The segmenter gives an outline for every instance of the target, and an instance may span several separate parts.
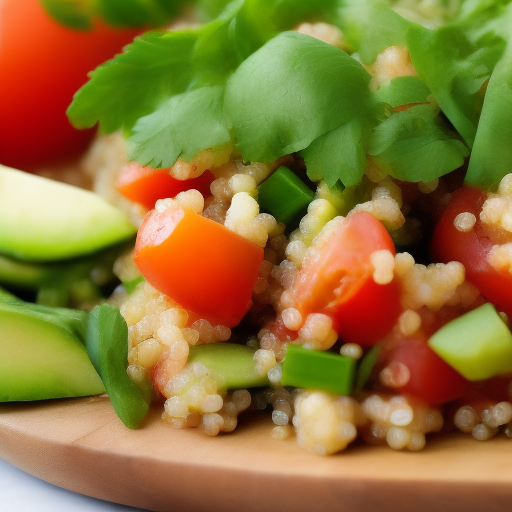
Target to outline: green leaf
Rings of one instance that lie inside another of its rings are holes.
[[[225,105],[226,111],[233,121],[237,143],[245,159],[253,161],[272,161],[282,156],[308,147],[313,140],[347,122],[366,109],[365,97],[370,76],[360,64],[341,50],[309,36],[293,32],[285,32],[275,37],[240,65],[226,85]]]
[[[154,113],[140,119],[133,129],[134,134],[129,140],[131,149],[130,157],[145,165],[164,168],[172,166],[179,156],[186,161],[190,161],[199,151],[209,148],[217,148],[230,142],[231,138],[229,120],[225,117],[222,107],[222,95],[223,91],[221,87],[206,87],[175,96],[163,103]]]
[[[135,383],[130,380],[126,371],[126,366],[128,346],[128,326],[117,308],[104,304],[93,309],[89,315],[87,327],[86,349],[93,365],[100,376],[114,408],[122,422],[130,428],[136,428],[147,413],[150,401],[149,390],[141,390]]]
[[[157,27],[162,26],[178,13],[180,6],[185,2],[182,0],[100,0],[96,2],[98,15],[108,23],[114,26],[141,26],[148,25]]]
[[[43,7],[48,14],[60,23],[76,30],[88,30],[92,28],[92,0],[40,0]]]
[[[184,30],[170,33],[150,32],[137,39],[125,49],[125,53],[119,55],[114,59],[101,66],[91,73],[91,80],[79,90],[68,110],[68,116],[77,128],[89,128],[99,123],[101,130],[108,133],[121,129],[129,131],[140,118],[151,113],[164,101],[172,95],[180,94],[188,88],[192,80],[193,72],[190,63],[199,34],[199,30]]]
[[[105,22],[114,27],[140,27],[144,26],[161,27],[168,23],[179,13],[181,8],[188,1],[184,0],[40,0],[47,13],[60,23],[74,29],[87,30],[92,28],[94,18],[100,18]]]
[[[475,20],[475,26],[466,24],[442,27],[433,31],[419,26],[413,26],[408,30],[407,39],[411,59],[421,78],[430,89],[444,113],[471,148],[473,143],[478,125],[483,99],[482,87],[491,74],[494,67],[504,51],[505,41],[494,32],[495,24],[493,19],[486,25]],[[500,17],[500,24],[504,22]]]
[[[233,27],[234,34],[240,54],[245,58],[251,54],[260,46],[281,32],[293,29],[303,21],[335,20],[339,0],[275,0],[271,1],[265,0],[244,0]],[[260,41],[256,47],[251,39]]]
[[[503,177],[512,171],[512,56],[512,43],[509,43],[508,50],[495,68],[488,84],[482,111],[470,160],[467,173],[465,179],[465,183],[485,190],[496,188]]]
[[[381,85],[379,89],[373,94],[375,101],[386,103],[393,107],[426,102],[431,94],[430,90],[420,78],[416,76],[400,76]]]
[[[337,24],[341,29],[345,38],[353,51],[357,52],[362,62],[368,65],[373,64],[378,54],[390,46],[406,46],[406,33],[411,23],[392,10],[385,2],[377,0],[346,0],[340,1]]]
[[[308,177],[313,181],[324,180],[329,188],[333,188],[339,180],[346,187],[350,187],[360,182],[363,175],[366,161],[366,156],[363,144],[363,125],[360,118],[356,117],[345,124],[321,136],[313,141],[309,147],[300,152],[306,164]]]
[[[369,144],[368,154],[379,157],[379,161],[385,166],[390,174],[399,179],[412,182],[429,181],[446,174],[462,166],[464,159],[469,153],[463,143],[451,137],[450,133],[440,124],[435,111],[431,105],[418,105],[401,112],[396,112],[374,129]]]

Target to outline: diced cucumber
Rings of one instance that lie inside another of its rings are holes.
[[[450,322],[437,331],[428,341],[429,346],[445,361],[468,380],[475,381],[482,380],[512,372],[512,334],[498,314],[492,304],[487,303],[461,316]]]
[[[14,304],[0,303],[0,401],[18,401],[94,395],[105,392],[105,388],[98,374],[94,368],[80,339],[74,332],[76,319],[71,318],[69,329],[61,322],[52,322],[52,315],[44,313],[44,308],[39,312],[32,312],[22,304]]]
[[[200,363],[209,369],[216,380],[220,390],[235,389],[241,389],[264,386],[268,386],[270,384],[266,375],[262,375],[257,371],[255,363],[253,359],[255,351],[247,346],[230,343],[217,343],[213,344],[194,346],[190,347],[190,352],[187,364],[191,364],[195,362]]]
[[[35,261],[63,260],[89,254],[131,238],[137,229],[130,223],[125,214],[94,193],[82,189],[0,165],[0,253],[22,260]]]

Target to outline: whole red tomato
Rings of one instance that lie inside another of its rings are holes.
[[[38,0],[0,0],[0,163],[25,170],[33,170],[43,166],[55,164],[76,158],[86,148],[92,137],[93,131],[78,131],[71,126],[65,114],[74,94],[87,80],[87,73],[116,54],[139,33],[142,29],[127,29],[117,30],[97,21],[90,31],[77,31],[61,25],[48,16]]]

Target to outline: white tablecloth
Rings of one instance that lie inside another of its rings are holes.
[[[139,512],[140,509],[136,509],[91,498],[54,486],[22,471],[0,458],[0,512],[134,512]]]

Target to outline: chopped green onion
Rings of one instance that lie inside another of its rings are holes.
[[[374,367],[377,362],[381,349],[380,345],[375,345],[363,358],[360,363],[358,368],[356,380],[355,390],[361,391],[369,379],[372,371]]]
[[[281,382],[282,386],[293,386],[301,388],[321,390],[340,395],[351,395],[354,379],[356,362],[354,359],[328,352],[304,349],[300,346],[288,344],[286,355],[283,365]]]
[[[258,199],[261,208],[272,214],[278,222],[282,222],[287,225],[298,217],[307,207],[314,197],[314,192],[304,183],[300,179],[296,174],[286,167],[281,166],[266,180],[259,186]]]
[[[139,284],[145,281],[144,277],[143,276],[139,276],[135,278],[128,281],[125,281],[122,283],[125,289],[128,294],[131,294]]]
[[[512,334],[497,312],[492,304],[488,303],[461,316],[450,322],[437,331],[428,341],[429,346],[445,361],[468,380],[475,381],[482,380],[512,372]]]

